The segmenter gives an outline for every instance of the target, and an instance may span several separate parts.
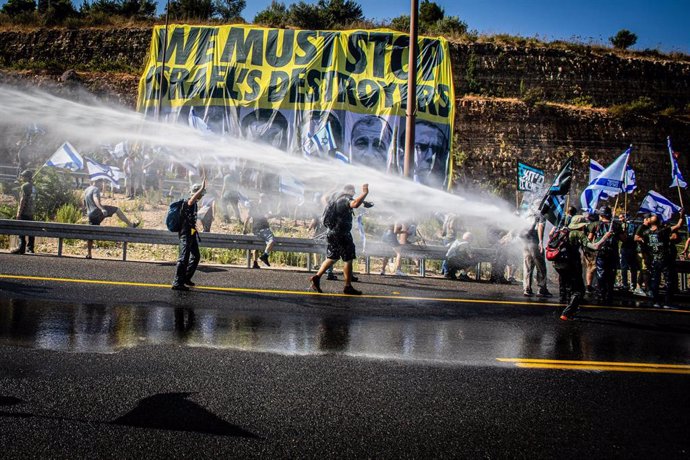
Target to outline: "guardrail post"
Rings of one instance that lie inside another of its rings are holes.
[[[680,290],[683,291],[687,290],[687,273],[679,273],[680,279]]]
[[[128,244],[125,240],[125,242],[123,242],[123,247],[122,260],[125,261],[126,261],[127,254],[127,250]]]
[[[63,244],[63,240],[62,238],[58,238],[58,257],[61,257],[62,255]]]
[[[371,261],[370,256],[366,256],[365,259],[365,272],[368,276],[370,274],[371,268]]]
[[[426,269],[425,264],[426,260],[425,258],[421,258],[419,261],[420,276],[425,277],[426,275]]]
[[[252,259],[251,250],[246,250],[246,256],[247,264],[247,268],[251,268],[252,266]]]
[[[307,271],[309,272],[313,271],[313,264],[312,255],[311,253],[307,253]]]

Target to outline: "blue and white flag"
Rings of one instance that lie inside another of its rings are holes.
[[[335,153],[335,159],[344,163],[349,164],[350,164],[350,159],[348,156],[341,152],[336,150]]]
[[[280,175],[279,188],[280,193],[298,198],[300,206],[304,201],[304,183],[293,176],[288,174]]]
[[[582,192],[580,199],[581,207],[583,211],[590,213],[595,212],[597,207],[599,199],[605,199],[606,195],[600,190],[591,190],[587,188]]]
[[[314,133],[315,134],[309,136],[303,146],[304,153],[307,158],[315,155],[319,155],[323,157],[326,157],[328,153],[337,148],[334,138],[330,121],[323,126]]]
[[[636,176],[635,172],[629,164],[626,168],[626,173],[624,181],[624,189],[625,193],[629,194],[633,192],[637,188],[636,181]]]
[[[211,130],[208,126],[203,120],[203,119],[197,116],[195,112],[194,108],[191,108],[189,112],[188,121],[189,126],[202,133],[203,134],[210,134]]]
[[[590,183],[586,190],[600,190],[610,197],[614,196],[623,191],[624,185],[625,174],[632,147],[632,145],[610,165],[606,168],[594,179]]]
[[[667,144],[669,152],[671,162],[672,170],[672,182],[670,187],[676,187],[687,188],[687,182],[685,182],[679,169],[677,161],[677,152],[674,152],[672,148],[670,136],[667,139]]]
[[[56,167],[57,168],[68,169],[74,172],[81,170],[84,165],[84,159],[69,142],[65,142],[46,162],[44,166]]]
[[[660,194],[654,191],[649,191],[642,203],[640,208],[639,213],[653,213],[661,216],[662,221],[666,222],[670,220],[674,212],[679,212],[681,208]]]
[[[119,168],[99,163],[89,157],[85,158],[90,180],[94,181],[102,179],[110,181],[116,188],[119,188],[119,182],[121,175],[121,171]]]
[[[357,225],[358,231],[360,235],[362,244],[362,248],[359,250],[363,253],[366,252],[366,235],[363,223],[363,217],[366,211],[363,212],[358,214],[356,218]]]

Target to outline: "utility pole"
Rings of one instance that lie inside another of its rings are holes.
[[[159,94],[157,111],[156,116],[156,120],[160,121],[162,110],[163,88],[164,71],[166,62],[167,40],[169,20],[169,14],[170,0],[167,0],[166,7],[165,28],[162,43],[162,59],[160,71],[159,82]]]
[[[417,72],[418,38],[418,0],[411,0],[410,23],[409,51],[408,70],[407,102],[406,113],[406,134],[405,141],[404,174],[405,177],[412,177],[414,156],[415,134],[415,116],[417,103],[416,100],[416,76]]]

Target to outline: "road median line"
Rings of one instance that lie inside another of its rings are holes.
[[[495,358],[499,362],[512,364],[519,368],[538,369],[568,370],[585,371],[601,371],[624,372],[680,374],[690,374],[690,365],[676,364],[650,363],[622,362],[598,361],[557,360],[547,359],[512,358]]]

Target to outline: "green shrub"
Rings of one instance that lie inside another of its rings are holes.
[[[640,116],[650,115],[655,111],[656,106],[653,100],[649,97],[643,96],[632,102],[623,104],[615,105],[609,108],[608,111],[613,117],[624,119]]]
[[[66,203],[58,208],[56,215],[56,222],[60,223],[64,223],[73,224],[78,223],[81,219],[83,214],[81,209],[77,206],[72,203]]]
[[[533,107],[540,103],[544,102],[545,96],[544,90],[540,87],[531,87],[524,91],[520,98],[528,107]]]
[[[673,106],[671,106],[663,109],[658,112],[660,116],[665,116],[670,117],[678,115],[680,112],[680,110]]]
[[[0,218],[3,219],[13,219],[16,215],[17,210],[16,206],[12,206],[4,204],[0,206]]]
[[[35,216],[37,220],[54,220],[58,209],[65,204],[71,204],[77,208],[81,207],[79,201],[74,191],[74,185],[70,178],[56,172],[54,169],[46,167],[39,172],[34,179],[34,184],[37,194],[37,198],[35,204]]]
[[[579,106],[577,107],[591,108],[593,105],[593,100],[591,96],[579,96],[574,98],[570,101],[572,105]]]
[[[634,45],[637,41],[637,35],[633,33],[626,29],[620,29],[615,36],[609,38],[610,43],[616,48],[624,50]]]

